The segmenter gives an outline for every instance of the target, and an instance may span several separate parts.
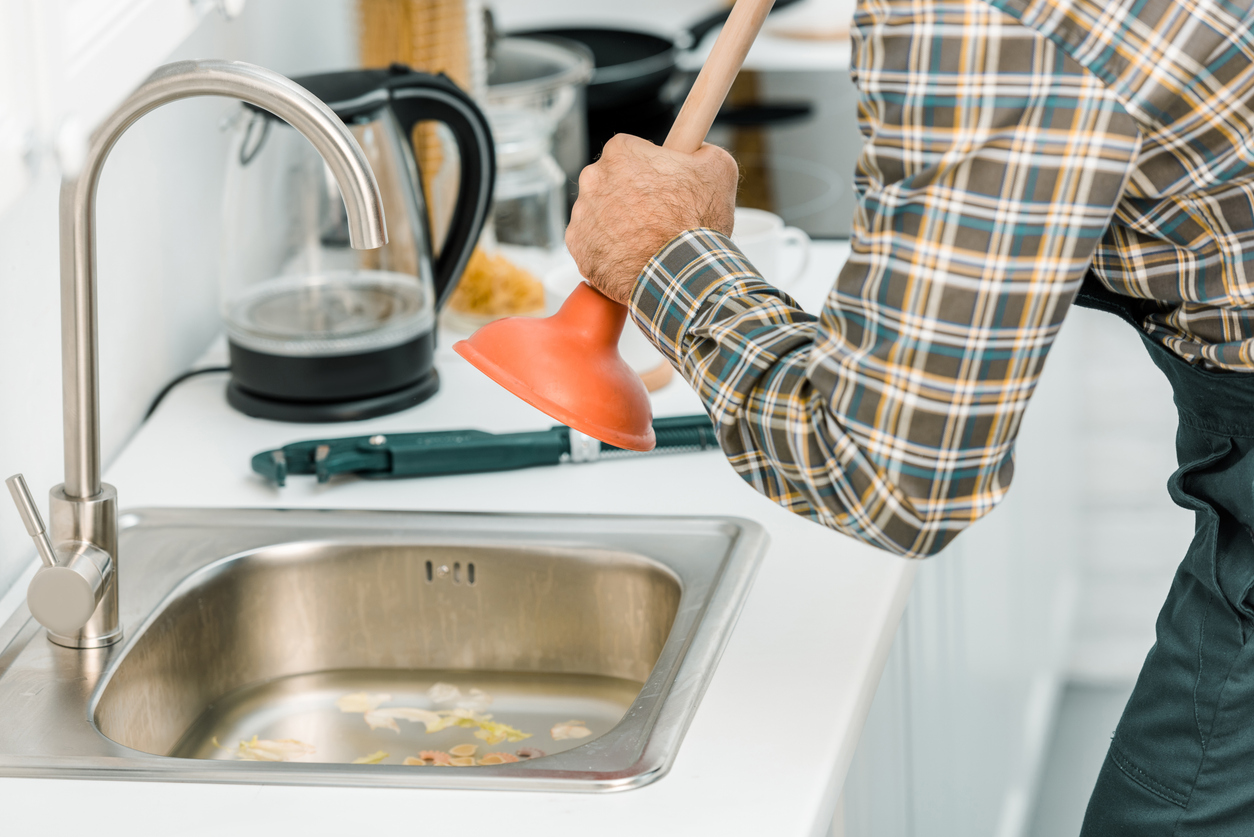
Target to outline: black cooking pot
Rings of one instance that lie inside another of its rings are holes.
[[[643,31],[585,26],[542,29],[516,33],[530,37],[562,39],[581,43],[593,53],[595,67],[594,74],[586,90],[590,150],[595,157],[606,141],[616,133],[631,133],[661,144],[673,121],[677,103],[663,96],[663,89],[676,73],[676,60],[679,52],[696,48],[709,32],[725,22],[730,12],[729,6],[710,14],[688,27],[680,36],[681,42]],[[736,124],[777,124],[781,121],[809,116],[811,108],[804,103],[751,109],[738,115],[720,114],[720,121],[730,121]],[[800,0],[776,0],[772,12],[793,4]]]

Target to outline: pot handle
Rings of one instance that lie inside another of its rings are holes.
[[[436,310],[440,310],[454,289],[477,243],[491,207],[496,173],[495,147],[487,118],[471,98],[444,75],[412,72],[387,81],[392,109],[412,153],[412,135],[415,124],[424,121],[438,121],[448,126],[456,140],[460,161],[460,178],[456,204],[447,237],[433,266]]]
[[[729,3],[726,7],[709,14],[690,26],[686,31],[688,43],[680,48],[691,50],[698,47],[701,42],[710,31],[725,23],[733,7]],[[794,4],[800,0],[776,0],[771,10],[773,12]]]

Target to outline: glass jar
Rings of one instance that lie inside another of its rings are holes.
[[[564,240],[566,211],[565,174],[551,153],[553,124],[541,115],[527,110],[490,108],[488,112],[496,148],[497,172],[493,217],[496,239],[502,244],[552,249],[562,246]]]
[[[593,53],[584,44],[560,38],[503,37],[495,40],[490,56],[487,95],[489,108],[511,108],[529,110],[542,115],[553,124],[553,154],[566,175],[567,214],[577,195],[577,181],[580,173],[589,161],[586,108],[586,87],[594,73]]]

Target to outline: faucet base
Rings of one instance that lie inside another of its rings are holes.
[[[119,627],[110,633],[98,636],[86,636],[81,632],[74,635],[57,634],[48,629],[46,636],[49,642],[59,646],[74,649],[93,649],[106,647],[117,643],[123,639],[123,629]]]
[[[100,492],[87,500],[67,497],[63,485],[57,485],[49,492],[50,528],[51,539],[56,548],[70,552],[78,552],[83,544],[89,544],[109,557],[112,565],[105,580],[105,590],[93,615],[84,627],[75,634],[55,634],[49,631],[49,639],[57,645],[82,649],[103,647],[118,642],[122,635],[118,612],[118,561],[117,492],[112,485],[102,483]]]

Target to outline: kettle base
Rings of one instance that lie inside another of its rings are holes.
[[[227,386],[226,398],[231,406],[248,416],[279,421],[301,423],[328,423],[363,420],[402,411],[425,401],[439,390],[439,376],[433,368],[428,375],[409,385],[393,392],[340,402],[308,402],[274,399],[245,390],[233,380]]]

